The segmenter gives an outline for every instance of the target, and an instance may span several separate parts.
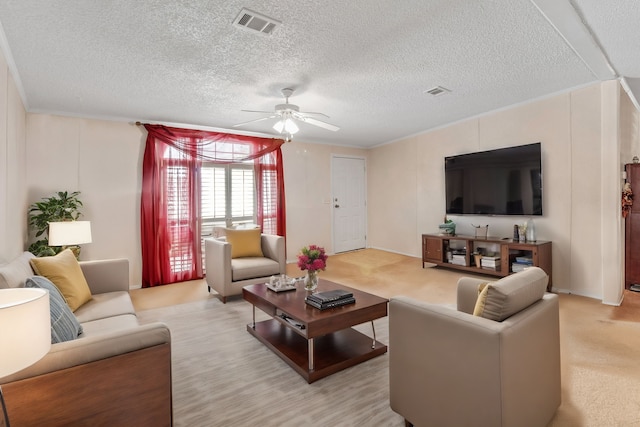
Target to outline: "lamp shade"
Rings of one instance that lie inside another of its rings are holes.
[[[45,289],[29,288],[12,288],[10,289],[0,289],[0,378],[17,372],[31,365],[42,358],[49,351],[51,344],[51,328],[49,298],[49,294]]]
[[[49,227],[48,238],[49,246],[62,246],[83,244],[92,242],[90,221],[65,221],[63,222],[50,222]]]

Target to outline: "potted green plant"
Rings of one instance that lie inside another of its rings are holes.
[[[78,219],[82,214],[79,209],[84,205],[78,197],[80,193],[79,191],[69,193],[65,191],[63,192],[58,192],[52,197],[43,198],[42,201],[36,202],[31,205],[28,212],[30,228],[34,231],[37,240],[30,245],[28,250],[38,257],[55,255],[61,251],[61,247],[52,247],[48,245],[48,234],[49,222],[68,221],[73,221]]]

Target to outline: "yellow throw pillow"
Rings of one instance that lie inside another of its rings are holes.
[[[258,228],[254,229],[225,229],[226,239],[231,245],[231,258],[252,257],[264,257],[261,246],[261,229]]]
[[[64,297],[70,309],[74,311],[92,298],[91,292],[78,262],[73,253],[70,249],[66,249],[53,257],[31,258],[30,264],[37,275],[43,276],[50,280],[60,291]]]
[[[489,289],[489,283],[485,282],[478,285],[478,297],[474,308],[473,315],[476,316],[482,317],[485,307],[486,300]]]

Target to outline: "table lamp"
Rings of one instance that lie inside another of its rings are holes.
[[[49,294],[46,290],[34,288],[13,288],[9,289],[0,289],[0,379],[26,368],[39,360],[48,352],[51,346],[51,332]],[[8,414],[0,385],[0,397],[6,426],[10,427]]]
[[[78,245],[92,242],[91,229],[90,221],[65,221],[61,222],[49,222],[48,239],[49,246],[61,246],[63,249],[70,248],[74,253],[77,259],[80,254],[80,248]]]

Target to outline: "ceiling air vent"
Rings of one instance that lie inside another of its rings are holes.
[[[256,31],[262,34],[270,35],[281,22],[244,8],[243,8],[234,21],[233,24],[241,28]]]
[[[436,86],[436,87],[430,89],[423,92],[434,96],[439,96],[451,92],[450,90],[440,86]]]

